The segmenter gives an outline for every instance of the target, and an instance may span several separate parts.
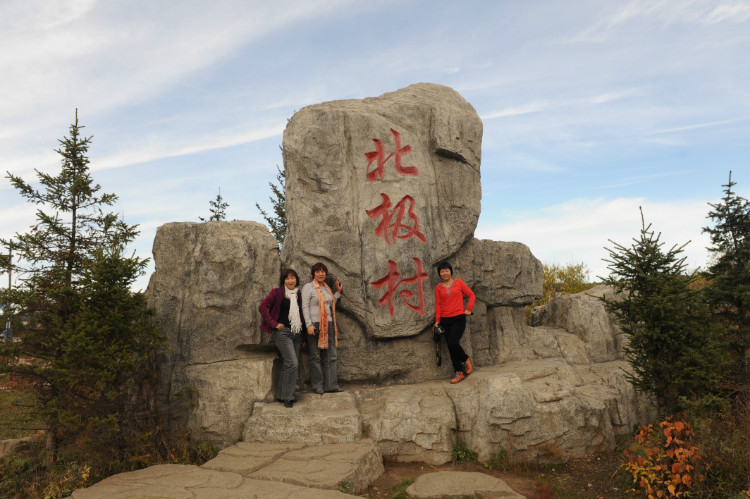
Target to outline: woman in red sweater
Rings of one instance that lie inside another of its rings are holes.
[[[453,268],[448,262],[442,262],[436,267],[441,280],[435,289],[435,301],[436,311],[435,326],[440,324],[446,332],[445,337],[453,367],[456,373],[450,383],[457,383],[473,372],[473,366],[468,356],[459,344],[466,325],[466,316],[471,314],[475,301],[475,295],[461,279],[453,279]],[[464,308],[464,297],[468,297],[468,304]]]

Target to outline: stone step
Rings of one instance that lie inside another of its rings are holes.
[[[307,446],[329,443],[346,443],[368,438],[376,442],[384,458],[397,462],[421,462],[438,465],[449,462],[454,444],[458,438],[478,454],[479,460],[488,460],[497,452],[504,451],[521,461],[538,462],[557,462],[609,450],[614,447],[614,435],[627,432],[644,417],[636,411],[634,392],[623,373],[628,366],[625,361],[573,366],[558,357],[479,368],[463,382],[452,385],[447,379],[420,383],[379,387],[347,385],[344,393],[317,395],[309,392],[299,394],[299,401],[290,409],[278,403],[256,402],[253,411],[244,423],[244,442],[293,442]]]
[[[312,488],[332,490],[342,490],[357,494],[365,491],[384,471],[380,448],[371,440],[362,440],[355,442],[307,446],[296,443],[282,443],[242,442],[221,451],[217,457],[203,465],[204,469],[237,473],[250,479],[280,482]]]
[[[293,408],[286,408],[283,404],[259,402],[255,403],[252,413],[246,422],[243,437],[243,442],[294,442],[309,446],[324,444],[356,442],[362,438],[362,419],[353,394],[348,392],[320,395],[308,392],[298,394],[298,401]]]

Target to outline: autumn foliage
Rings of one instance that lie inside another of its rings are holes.
[[[659,424],[661,432],[655,430],[654,425],[641,426],[636,434],[635,444],[623,452],[626,461],[622,466],[633,476],[634,492],[638,487],[649,499],[687,497],[694,483],[705,479],[696,470],[696,466],[701,459],[700,451],[693,441],[695,435],[692,427],[684,414],[680,418],[669,416]]]

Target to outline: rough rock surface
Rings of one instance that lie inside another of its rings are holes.
[[[190,398],[192,406],[188,421],[188,428],[192,434],[203,439],[211,440],[222,446],[240,440],[242,436],[242,423],[252,411],[256,402],[274,400],[274,379],[272,375],[275,358],[274,354],[267,353],[254,355],[249,358],[204,364],[193,364],[185,367],[185,382],[192,390],[184,396]]]
[[[174,424],[186,426],[190,418],[190,428],[204,438],[212,438],[212,432],[226,433],[228,442],[239,432],[229,419],[236,416],[237,411],[249,411],[254,400],[247,406],[234,399],[226,407],[221,403],[223,399],[233,399],[231,392],[247,401],[251,397],[268,398],[269,394],[259,393],[257,386],[269,377],[268,367],[255,362],[236,362],[254,356],[271,338],[259,330],[260,317],[258,303],[278,281],[281,267],[277,243],[265,226],[254,222],[169,223],[158,228],[153,247],[153,253],[156,270],[151,277],[147,292],[149,304],[157,310],[157,321],[167,338],[169,346],[161,363],[159,393],[161,406],[168,409]],[[206,418],[227,419],[225,429],[200,430]],[[218,410],[216,414],[200,413],[207,404]],[[246,377],[254,369],[259,370],[255,380]],[[200,408],[196,412],[191,409],[191,404]],[[195,395],[204,399],[196,401]]]
[[[360,440],[356,442],[309,446],[286,443],[240,443],[221,451],[217,457],[202,466],[207,469],[237,473],[253,479],[287,483],[312,488],[335,490],[342,488],[356,494],[363,492],[384,472],[382,457],[378,446],[370,440]]]
[[[482,123],[473,107],[451,88],[431,84],[417,84],[374,98],[328,102],[303,108],[292,117],[284,133],[284,161],[286,172],[286,197],[289,226],[281,258],[305,274],[313,263],[323,260],[333,274],[342,279],[346,292],[345,308],[352,319],[361,324],[368,338],[389,338],[414,336],[429,327],[434,306],[433,288],[437,278],[433,268],[439,261],[451,257],[472,237],[479,216],[481,195],[480,174]],[[403,283],[389,300],[381,301],[389,286],[376,285],[392,271],[398,271],[400,279],[417,278],[417,283]]]
[[[622,375],[627,364],[623,361],[572,366],[560,358],[513,362],[498,366],[480,368],[463,382],[453,386],[446,380],[379,387],[351,385],[345,393],[320,395],[304,392],[291,410],[280,404],[256,403],[253,412],[245,422],[244,442],[282,443],[291,441],[306,445],[333,442],[356,442],[365,437],[377,443],[384,457],[396,462],[421,462],[443,464],[450,461],[452,449],[458,437],[477,453],[480,460],[490,459],[494,453],[503,450],[522,462],[557,462],[609,450],[613,447],[615,435],[629,432],[634,425],[644,420],[646,407],[639,407],[635,391]]]
[[[614,297],[615,293],[612,288],[602,285],[598,285],[590,289],[576,294],[559,296],[553,299],[546,305],[535,308],[532,312],[531,323],[535,326],[544,326],[552,328],[561,328],[577,336],[584,344],[588,358],[594,362],[606,362],[624,358],[623,349],[627,337],[620,329],[614,317],[607,313],[601,302],[596,299],[605,296]]]
[[[299,400],[291,410],[278,403],[256,403],[252,413],[245,426],[244,441],[277,442],[293,441],[309,445],[353,442],[362,438],[362,424],[360,415],[356,408],[352,394],[346,392],[322,396],[312,393],[303,393],[298,395]]]
[[[501,479],[477,472],[460,472],[440,471],[442,472],[429,473],[421,475],[406,489],[406,494],[415,499],[452,499],[458,497],[479,497],[483,499],[524,499],[526,497],[514,491]]]
[[[521,362],[479,369],[460,384],[452,385],[446,381],[425,382],[418,385],[387,387],[361,390],[356,393],[362,415],[364,435],[379,443],[384,456],[399,462],[415,461],[441,464],[450,461],[452,448],[457,437],[477,452],[480,460],[486,460],[502,449],[522,461],[555,462],[612,449],[615,435],[629,432],[645,416],[638,407],[632,386],[624,380],[621,371],[627,366],[623,361],[575,368],[559,359]]]

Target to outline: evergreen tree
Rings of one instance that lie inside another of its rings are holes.
[[[215,200],[209,201],[211,215],[207,221],[222,221],[226,220],[226,214],[225,209],[229,206],[228,203],[224,202],[219,190],[219,192]],[[200,221],[206,222],[205,218],[199,217]]]
[[[272,204],[274,215],[272,216],[262,209],[257,202],[256,206],[267,223],[274,237],[278,242],[281,247],[285,237],[288,225],[286,214],[285,191],[285,172],[280,169],[277,164],[277,173],[276,178],[278,185],[272,182],[268,182],[274,196],[269,198]]]
[[[630,338],[625,350],[632,369],[629,379],[638,390],[654,394],[660,409],[668,413],[681,409],[681,398],[694,399],[717,391],[723,371],[724,360],[721,347],[721,339],[709,326],[709,311],[699,292],[690,287],[697,275],[685,275],[685,257],[679,256],[687,244],[664,251],[660,236],[651,230],[651,225],[646,226],[641,211],[642,225],[640,236],[629,248],[613,242],[614,249],[607,248],[610,274],[603,282],[616,290],[620,296],[603,300],[607,309],[616,316],[622,329]]]
[[[13,249],[13,272],[22,280],[17,289],[5,291],[4,299],[18,307],[13,330],[20,341],[4,343],[0,355],[8,361],[0,366],[0,372],[11,372],[19,379],[30,380],[46,420],[48,458],[52,460],[59,441],[74,438],[84,430],[106,422],[113,431],[132,427],[148,417],[147,384],[152,381],[154,370],[149,363],[159,350],[163,338],[152,322],[142,294],[130,292],[129,286],[144,270],[147,260],[123,256],[124,247],[138,234],[137,226],[128,225],[115,214],[104,211],[118,199],[114,194],[103,194],[90,176],[87,153],[92,137],[82,137],[77,117],[56,152],[61,155],[61,168],[57,176],[36,171],[41,190],[8,172],[7,177],[24,198],[37,205],[36,222],[26,233],[16,235],[12,241],[1,241]]]
[[[750,202],[733,191],[735,184],[732,180],[730,171],[728,183],[724,185],[724,196],[720,202],[715,204],[709,203],[712,209],[707,216],[714,222],[714,227],[706,227],[702,230],[710,235],[712,246],[708,249],[714,256],[714,262],[706,272],[710,284],[705,290],[715,318],[728,331],[731,358],[733,363],[732,390],[741,393],[745,403],[750,403]]]

